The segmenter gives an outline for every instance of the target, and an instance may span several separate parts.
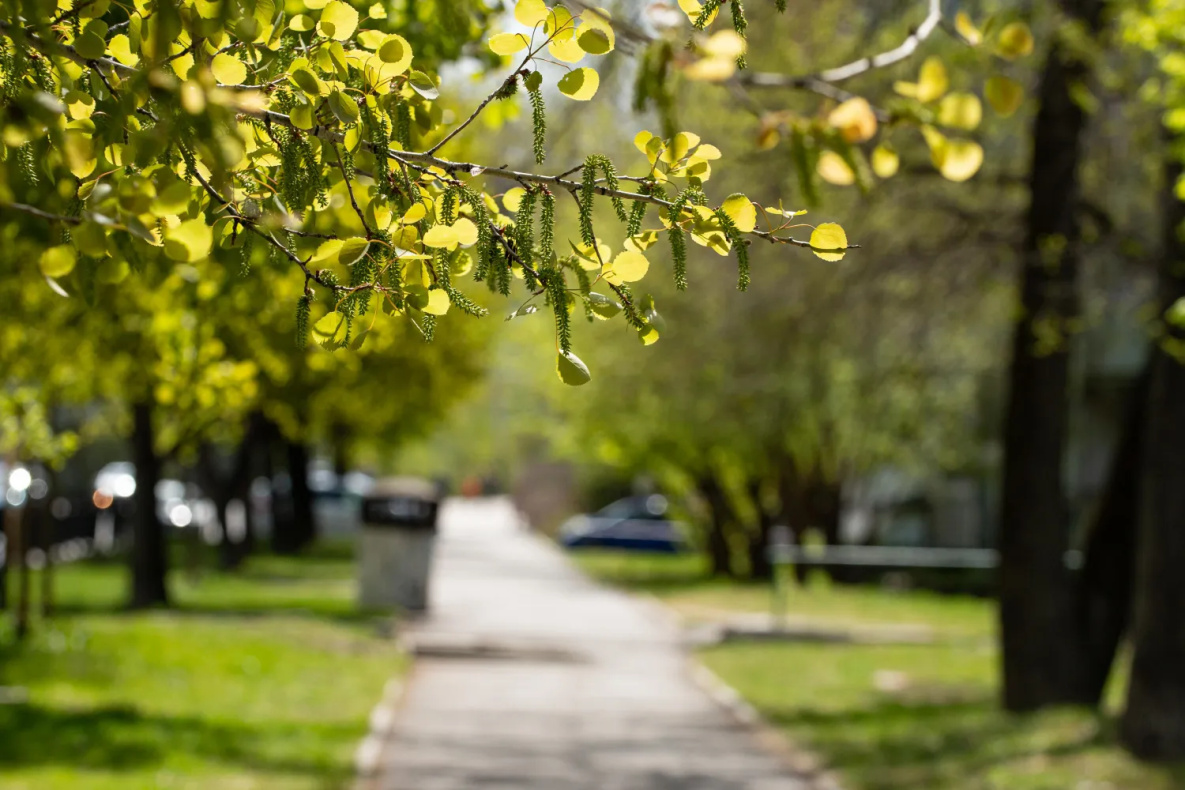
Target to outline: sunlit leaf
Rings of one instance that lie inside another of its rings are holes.
[[[895,175],[899,168],[899,156],[889,144],[883,143],[873,150],[871,157],[871,166],[873,171],[879,178],[886,179]]]
[[[1006,25],[1001,29],[997,39],[997,53],[1002,57],[1012,60],[1031,54],[1034,48],[1034,41],[1031,31],[1025,23],[1017,21]]]
[[[931,102],[941,97],[946,91],[949,84],[945,67],[941,59],[936,56],[930,56],[924,61],[920,70],[916,93],[916,98],[923,103]]]
[[[816,170],[819,176],[831,184],[843,186],[854,184],[856,180],[856,175],[846,161],[837,152],[826,150],[820,153],[816,166]]]
[[[581,359],[571,352],[560,352],[557,356],[557,374],[563,383],[573,386],[578,386],[588,383],[591,379],[591,375],[587,366]]]
[[[842,227],[835,223],[822,223],[813,230],[810,239],[812,250],[817,257],[829,261],[839,261],[846,255],[843,251],[848,245],[846,234]]]
[[[527,48],[529,44],[528,37],[520,33],[500,33],[491,37],[488,43],[489,47],[495,54],[507,56],[523,50]]]
[[[217,80],[224,84],[244,84],[247,76],[247,66],[239,59],[227,53],[222,53],[214,57],[211,63],[211,70]]]
[[[834,109],[828,116],[828,124],[840,130],[842,136],[848,143],[858,143],[866,141],[875,136],[878,124],[875,113],[867,100],[861,97],[855,97],[844,102]]]
[[[596,94],[599,84],[599,77],[596,71],[590,68],[585,67],[572,70],[559,79],[558,86],[561,92],[573,99],[583,101],[590,100]]]
[[[946,95],[942,98],[938,108],[937,119],[938,123],[944,126],[970,131],[978,127],[982,118],[982,106],[978,97],[972,93],[962,92],[955,92]]]
[[[76,265],[77,257],[74,249],[66,244],[46,248],[41,254],[39,261],[40,270],[46,277],[60,278],[70,273]]]
[[[747,233],[753,231],[756,225],[756,209],[747,196],[737,193],[726,198],[721,207],[725,214],[729,216],[740,231]]]
[[[1024,98],[1024,88],[1016,81],[1004,76],[997,76],[989,77],[985,84],[985,97],[996,113],[1003,117],[1011,116],[1022,105]]]

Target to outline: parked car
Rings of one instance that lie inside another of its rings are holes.
[[[559,538],[560,544],[569,549],[599,547],[658,553],[680,553],[688,548],[683,524],[667,519],[668,502],[661,494],[629,497],[616,501],[594,513],[578,515],[569,519],[561,526]]]
[[[194,525],[203,527],[217,518],[214,503],[194,484],[166,478],[158,481],[155,488],[157,516],[165,524],[181,529]],[[95,476],[93,501],[98,510],[105,510],[133,497],[137,488],[135,464],[122,461],[105,464]]]

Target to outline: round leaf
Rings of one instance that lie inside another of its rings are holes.
[[[647,258],[640,253],[633,251],[622,251],[614,260],[612,266],[613,272],[622,282],[635,282],[641,280],[648,273],[649,263]]]
[[[944,126],[970,131],[978,127],[982,118],[982,106],[978,97],[972,93],[962,92],[954,92],[943,97],[939,106],[937,118],[938,122]]]
[[[855,183],[856,175],[846,161],[836,152],[829,150],[825,150],[819,156],[816,167],[818,175],[826,181],[835,185],[846,186]]]
[[[59,278],[69,273],[74,267],[76,263],[76,254],[73,248],[67,245],[60,245],[45,249],[40,256],[39,265],[43,274],[49,277]]]
[[[730,196],[724,201],[721,207],[725,214],[729,216],[740,231],[747,233],[753,231],[756,225],[756,210],[751,201],[744,195],[739,193]]]
[[[596,93],[599,86],[599,77],[596,71],[590,68],[585,67],[572,70],[561,78],[558,83],[560,91],[574,100],[586,101],[591,99]]]
[[[488,43],[490,49],[496,54],[503,56],[511,55],[524,49],[529,45],[529,41],[526,36],[520,33],[500,33],[491,37]]]
[[[412,49],[410,45],[403,37],[396,34],[391,34],[384,38],[378,50],[378,56],[385,64],[392,64],[384,68],[384,74],[401,74],[410,66],[412,59]]]
[[[528,27],[532,27],[545,21],[550,13],[549,10],[542,0],[520,0],[516,4],[514,14],[517,21],[522,24]]]
[[[339,41],[348,40],[353,34],[357,27],[359,16],[358,11],[348,4],[339,0],[333,0],[324,7],[320,20],[320,26],[324,35]]]
[[[237,58],[227,53],[222,53],[215,56],[211,63],[211,69],[215,78],[222,84],[233,85],[243,84],[247,77],[247,69],[245,64]]]
[[[1011,116],[1020,106],[1024,98],[1024,90],[1020,83],[1007,77],[1001,76],[992,76],[985,82],[985,97],[996,113],[1003,117]]]
[[[1034,40],[1031,32],[1027,25],[1022,22],[1017,21],[1004,26],[1000,31],[997,41],[997,51],[1000,56],[1010,60],[1025,56],[1031,53],[1034,47]]]
[[[813,230],[810,241],[814,254],[821,259],[829,261],[840,261],[844,256],[844,250],[848,245],[846,234],[841,226],[835,223],[822,223]]]
[[[458,234],[452,227],[444,225],[435,225],[423,236],[423,244],[431,247],[451,249],[459,243]]]
[[[588,383],[591,379],[591,375],[587,366],[575,355],[570,352],[562,352],[557,355],[557,374],[563,383],[573,386],[578,386]]]
[[[452,228],[460,245],[468,247],[476,243],[478,239],[478,228],[472,221],[467,218],[463,217],[458,219],[453,223]]]
[[[947,141],[938,167],[943,176],[949,180],[959,182],[967,180],[976,174],[982,165],[984,154],[982,147],[974,141],[957,139]]]
[[[440,289],[428,290],[428,297],[426,305],[422,308],[423,312],[434,315],[443,315],[448,312],[450,305],[450,301],[446,292]]]
[[[585,52],[592,55],[602,55],[608,53],[613,47],[608,35],[604,30],[596,28],[591,28],[586,25],[576,39],[581,49]]]
[[[867,100],[861,97],[855,97],[844,102],[834,109],[828,116],[828,123],[839,130],[844,140],[850,143],[859,143],[869,140],[876,134],[878,123],[874,112]]]
[[[167,256],[175,261],[190,262],[204,259],[208,256],[213,240],[212,230],[200,217],[185,221],[174,227],[168,229],[165,234],[164,249]]]
[[[899,170],[899,156],[892,147],[887,144],[880,144],[873,150],[871,157],[871,166],[874,172],[879,178],[886,179],[894,175]]]

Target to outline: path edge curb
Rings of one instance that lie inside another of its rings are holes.
[[[779,759],[806,783],[804,790],[845,790],[835,775],[823,767],[818,756],[798,745],[772,724],[735,689],[700,661],[692,650],[687,651],[686,670],[694,684],[718,706],[727,712],[738,725],[748,730],[765,750]],[[636,595],[671,627],[682,629],[682,620],[670,607],[650,592]]]

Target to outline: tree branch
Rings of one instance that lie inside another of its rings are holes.
[[[842,82],[869,71],[889,66],[910,57],[921,43],[937,28],[942,18],[941,0],[928,0],[929,9],[926,17],[901,44],[892,49],[870,57],[865,57],[841,66],[809,75],[793,76],[767,72],[744,73],[736,78],[742,84],[757,87],[782,87],[804,89],[819,92],[823,87]]]

